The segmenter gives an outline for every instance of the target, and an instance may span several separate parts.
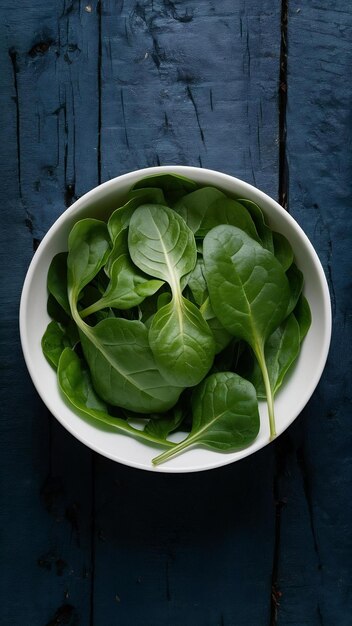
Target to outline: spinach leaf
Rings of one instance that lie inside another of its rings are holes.
[[[288,280],[281,265],[274,255],[260,245],[238,228],[228,225],[215,227],[205,238],[203,248],[205,267],[205,273],[209,291],[211,304],[216,315],[226,330],[250,344],[259,363],[263,376],[267,398],[271,438],[276,435],[274,413],[273,396],[266,364],[264,350],[265,341],[285,318],[290,296]]]
[[[203,187],[183,196],[173,207],[173,208],[184,220],[193,233],[197,233],[205,216],[217,200],[226,200],[226,197],[224,193],[214,187]]]
[[[270,336],[266,341],[264,353],[270,382],[274,396],[281,386],[286,375],[294,362],[298,356],[300,349],[300,334],[298,322],[292,313],[284,321]],[[262,376],[258,363],[255,362],[250,379],[256,388],[259,399],[266,399],[266,394]]]
[[[295,263],[293,263],[287,271],[286,275],[288,279],[290,288],[290,299],[288,307],[287,314],[288,315],[294,310],[296,306],[303,288],[303,274],[298,268]]]
[[[310,308],[307,300],[303,294],[299,298],[296,306],[294,310],[294,314],[297,321],[299,325],[300,333],[300,342],[302,342],[306,335],[311,325],[312,317]]]
[[[183,412],[181,408],[176,406],[171,413],[161,417],[158,419],[150,419],[144,428],[144,432],[154,436],[158,438],[158,440],[166,440],[169,434],[170,434],[179,428],[184,418]]]
[[[170,286],[173,299],[155,313],[149,331],[149,341],[158,367],[164,378],[172,384],[182,387],[196,385],[205,375],[210,368],[214,355],[214,341],[211,331],[196,306],[181,295],[181,279],[194,269],[197,257],[194,236],[181,217],[167,207],[144,205],[136,210],[131,219],[129,230],[129,249],[132,260],[143,272],[167,282]]]
[[[196,444],[200,444],[214,450],[233,451],[240,449],[250,444],[256,437],[259,431],[260,423],[256,394],[255,389],[251,383],[231,372],[221,372],[210,375],[196,388],[192,396],[192,404],[193,420],[191,432],[186,439],[169,451],[164,452],[153,460],[153,464],[157,465],[171,458],[182,451]]]
[[[123,228],[116,236],[114,240],[112,248],[104,266],[104,272],[109,278],[111,273],[111,268],[113,264],[117,259],[123,255],[129,254],[128,245],[128,228]]]
[[[110,241],[106,224],[101,221],[89,218],[87,218],[77,222],[72,229],[69,236],[69,252],[67,258],[67,286],[69,302],[72,316],[77,321],[77,302],[79,295],[82,290],[98,273],[105,263],[110,251]]]
[[[122,206],[117,208],[111,215],[108,221],[108,228],[111,239],[114,243],[120,232],[127,228],[131,217],[135,209],[139,206],[146,203],[159,204],[165,204],[165,198],[162,190],[157,188],[145,188],[141,189],[131,190],[128,194],[128,201]]]
[[[68,300],[67,289],[67,252],[62,252],[54,256],[49,267],[47,281],[47,287],[49,292],[59,304],[66,314],[70,316],[70,308]]]
[[[156,174],[158,175],[153,175],[143,178],[135,183],[130,192],[142,188],[153,188],[157,187],[163,191],[166,201],[167,206],[173,206],[182,196],[197,189],[197,184],[193,181],[180,175],[172,174]]]
[[[232,338],[232,334],[227,330],[224,327],[216,316],[213,309],[211,305],[209,295],[199,310],[207,323],[212,332],[214,338],[215,344],[215,354],[219,353],[228,345]]]
[[[162,189],[155,187],[145,187],[143,188],[133,189],[128,192],[128,199],[139,199],[139,205],[147,203],[166,205],[165,197]]]
[[[278,232],[272,232],[274,248],[274,253],[276,257],[282,265],[284,270],[287,271],[290,267],[292,265],[294,256],[292,248],[289,242],[285,236]]]
[[[77,309],[77,297],[80,292],[99,272],[109,253],[109,244],[106,226],[102,221],[86,219],[76,223],[69,236],[68,273],[68,291],[72,315],[80,331],[83,350],[91,372],[94,387],[104,401],[141,413],[166,411],[175,404],[182,389],[169,385],[162,377],[157,368],[151,351],[149,347],[147,330],[141,322],[117,318],[105,319],[92,328],[83,321]]]
[[[155,443],[170,447],[176,445],[156,435],[135,428],[122,418],[109,415],[107,405],[99,397],[93,388],[89,372],[84,366],[82,361],[72,349],[66,348],[62,353],[59,362],[57,375],[60,388],[69,403],[80,413],[87,417],[92,418],[106,425],[114,428],[124,433]]]
[[[71,315],[65,312],[61,306],[51,293],[49,293],[47,303],[47,312],[50,318],[60,323],[66,325],[71,318]]]
[[[70,317],[65,325],[54,320],[49,323],[45,332],[42,338],[41,344],[44,355],[52,366],[57,369],[60,356],[65,347],[75,347],[80,340],[76,325]]]
[[[147,297],[156,293],[164,283],[159,280],[151,280],[137,268],[133,265],[128,254],[123,254],[114,261],[110,270],[110,275],[111,279],[103,296],[98,300],[79,313],[84,318],[101,309],[108,308],[128,309],[138,305]]]
[[[205,214],[199,228],[196,233],[196,237],[205,237],[210,230],[219,225],[228,224],[237,227],[242,230],[255,240],[260,241],[255,225],[247,209],[240,203],[230,198],[225,197],[214,202],[209,208]]]
[[[67,339],[64,328],[56,321],[51,321],[48,325],[41,341],[41,346],[44,354],[50,364],[56,369],[58,365],[60,356],[64,349],[66,347],[70,345],[70,343]]]
[[[252,201],[248,199],[241,198],[236,200],[245,207],[251,215],[262,244],[264,248],[274,253],[273,232],[266,223],[263,211],[257,204]]]
[[[207,284],[204,275],[204,262],[202,257],[198,258],[196,264],[194,268],[188,276],[187,284],[192,294],[195,303],[199,306],[203,305],[208,296]]]
[[[89,366],[95,390],[103,400],[110,404],[143,414],[153,412],[157,413],[166,411],[176,404],[182,389],[169,383],[163,378],[158,369],[148,342],[148,331],[142,322],[128,320],[120,318],[111,318],[100,321],[93,329],[80,320],[81,339],[84,355]]]

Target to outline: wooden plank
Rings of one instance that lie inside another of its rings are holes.
[[[70,436],[49,415],[37,396],[26,372],[19,345],[17,316],[21,285],[33,251],[50,225],[77,194],[81,194],[98,182],[97,136],[98,124],[98,23],[95,3],[90,3],[91,11],[85,11],[85,3],[44,1],[26,2],[2,5],[1,104],[3,133],[0,150],[3,173],[1,189],[2,222],[1,275],[6,292],[1,313],[1,334],[5,357],[1,446],[1,499],[2,557],[0,622],[9,626],[21,624],[88,624],[90,619],[91,561],[91,453]]]
[[[186,164],[220,169],[244,179],[275,195],[278,185],[278,113],[277,106],[278,64],[280,45],[280,2],[267,0],[235,3],[231,0],[198,2],[194,0],[180,2],[160,1],[135,3],[130,0],[123,3],[108,1],[102,4],[102,177],[107,179],[126,171],[160,164]]]
[[[280,37],[280,7],[278,2],[175,2],[160,1],[135,3],[130,0],[123,2],[103,2],[101,18],[102,69],[101,74],[102,100],[101,164],[103,180],[135,168],[162,163],[187,163],[226,171],[256,184],[275,196],[278,188],[278,93]],[[121,626],[195,625],[267,625],[270,615],[272,567],[275,525],[275,508],[273,498],[273,448],[233,466],[199,475],[175,476],[143,473],[123,467],[101,458],[96,459],[95,500],[96,504],[93,617],[95,626],[117,623]]]
[[[317,249],[329,282],[333,314],[333,339],[327,366],[318,389],[295,428],[291,429],[283,442],[281,450],[283,460],[278,479],[279,496],[283,502],[281,513],[281,540],[278,557],[278,590],[281,594],[277,623],[281,626],[292,624],[326,626],[347,626],[351,623],[352,599],[350,591],[352,552],[352,537],[351,528],[352,510],[350,494],[352,481],[351,434],[350,422],[351,390],[349,379],[351,368],[350,280],[351,272],[351,253],[349,232],[351,187],[349,162],[351,140],[350,107],[352,88],[349,80],[352,57],[352,11],[348,3],[339,0],[335,2],[303,3],[293,0],[289,2],[288,36],[287,113],[287,142],[289,210],[302,226]]]

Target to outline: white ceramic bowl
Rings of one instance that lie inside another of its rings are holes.
[[[23,351],[27,366],[36,389],[49,410],[69,432],[90,448],[111,459],[130,466],[156,472],[190,472],[206,470],[228,464],[252,454],[269,443],[269,427],[265,403],[260,403],[261,426],[258,438],[248,447],[235,453],[220,453],[201,448],[194,448],[155,468],[150,462],[160,449],[134,439],[77,416],[60,395],[55,373],[42,354],[41,339],[49,320],[46,309],[47,299],[46,281],[48,268],[54,255],[67,249],[67,240],[70,229],[77,220],[89,216],[104,218],[117,206],[117,202],[135,182],[145,176],[159,173],[172,172],[186,176],[203,185],[214,185],[231,194],[248,198],[259,204],[265,213],[270,226],[285,235],[293,247],[297,264],[304,274],[305,280],[304,292],[309,302],[312,313],[312,325],[304,342],[299,358],[289,379],[277,395],[275,405],[277,433],[281,434],[301,412],[314,391],[324,369],[329,347],[331,332],[331,313],[329,293],[325,276],[316,252],[304,232],[291,216],[275,201],[259,190],[240,180],[216,171],[184,166],[163,166],[131,172],[104,183],[86,194],[65,211],[49,230],[37,250],[31,263],[24,283],[20,308],[20,331]]]

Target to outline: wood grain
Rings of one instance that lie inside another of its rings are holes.
[[[351,86],[347,76],[351,74],[352,10],[343,0],[331,4],[325,1],[304,4],[295,0],[289,3],[287,42],[288,46],[287,83],[287,125],[288,201],[289,211],[302,226],[317,250],[328,278],[333,312],[333,336],[329,358],[321,383],[297,424],[277,444],[282,461],[278,481],[278,492],[282,503],[278,579],[279,602],[278,625],[283,626],[290,624],[326,626],[347,626],[351,623],[352,605],[350,586],[352,555],[351,527],[352,513],[350,494],[352,485],[351,396],[350,374],[351,368],[351,315],[350,279],[351,275],[350,216],[351,182]]]
[[[37,1],[1,7],[1,83],[2,139],[0,146],[2,169],[1,201],[2,211],[1,279],[5,296],[1,310],[1,338],[5,366],[2,372],[2,395],[3,417],[1,444],[1,508],[2,550],[0,622],[9,626],[23,624],[89,623],[91,586],[91,454],[58,425],[39,400],[26,372],[19,346],[18,327],[18,309],[21,286],[33,251],[50,225],[76,195],[83,193],[98,182],[97,153],[98,107],[97,73],[98,61],[97,19],[95,13],[89,14],[78,3]]]
[[[67,624],[71,626],[195,626],[349,626],[351,613],[351,446],[349,373],[351,369],[350,279],[351,257],[348,234],[351,169],[350,86],[352,15],[344,0],[303,3],[298,0],[221,0],[84,0],[26,0],[0,4],[1,190],[2,221],[0,254],[3,303],[0,314],[1,347],[4,353],[1,388],[0,525],[1,529],[0,622],[7,626]],[[237,464],[202,474],[179,476],[145,473],[115,464],[88,451],[51,418],[32,387],[21,355],[17,325],[20,290],[31,256],[50,225],[75,199],[102,181],[138,167],[173,163],[190,164],[222,170],[250,182],[284,202],[315,244],[329,280],[334,316],[334,336],[327,368],[318,390],[298,421],[272,446]]]

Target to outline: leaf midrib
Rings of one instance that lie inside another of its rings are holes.
[[[156,397],[150,393],[149,393],[148,389],[142,387],[136,383],[136,381],[132,378],[124,371],[117,367],[118,364],[110,358],[108,353],[104,350],[103,345],[98,341],[96,339],[90,328],[81,318],[75,305],[75,298],[73,297],[72,309],[72,313],[75,320],[78,326],[84,334],[95,347],[104,357],[113,369],[115,370],[126,380],[133,386],[141,392],[147,394],[151,399]],[[149,389],[156,389],[154,387]]]
[[[159,236],[160,243],[162,248],[165,260],[169,275],[169,279],[168,282],[171,288],[172,293],[175,304],[176,313],[179,325],[180,333],[183,334],[182,294],[180,287],[180,277],[176,273],[173,266],[170,262],[168,252],[165,246],[162,235],[157,225],[153,219],[156,230]]]

